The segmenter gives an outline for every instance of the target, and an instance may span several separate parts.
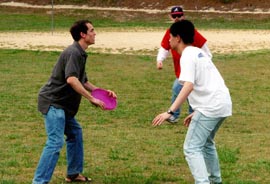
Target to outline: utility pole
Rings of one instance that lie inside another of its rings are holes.
[[[53,3],[54,4],[53,0],[52,1],[52,5],[51,16],[51,32],[53,36],[54,28],[54,7]]]

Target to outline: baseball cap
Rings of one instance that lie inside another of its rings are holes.
[[[179,6],[175,6],[171,8],[171,15],[183,15],[184,14],[183,9]]]

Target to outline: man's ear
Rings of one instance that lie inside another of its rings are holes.
[[[177,36],[177,40],[179,44],[182,40],[180,36],[178,35]]]
[[[81,38],[85,38],[86,36],[86,34],[82,32],[80,32],[80,34]]]

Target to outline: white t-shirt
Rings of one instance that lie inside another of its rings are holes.
[[[226,86],[222,77],[210,58],[205,53],[204,51],[196,47],[189,46],[184,49],[182,56],[180,60],[181,69],[181,73],[179,79],[180,83],[184,83],[185,81],[193,83],[193,90],[188,97],[189,102],[193,110],[200,112],[206,116],[211,117],[226,117],[232,115],[232,104],[230,94],[228,89]]]

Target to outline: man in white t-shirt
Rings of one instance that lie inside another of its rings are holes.
[[[184,153],[188,164],[196,184],[210,184],[210,182],[216,184],[222,183],[221,175],[218,157],[214,140],[215,135],[221,125],[227,117],[232,115],[232,104],[230,94],[228,89],[226,86],[222,77],[210,58],[203,50],[192,46],[194,35],[194,25],[187,20],[174,23],[170,28],[170,42],[171,48],[183,55],[180,60],[181,70],[179,81],[183,86],[183,87],[175,101],[171,106],[168,111],[158,115],[152,122],[153,126],[161,125],[164,121],[172,116],[177,108],[188,98],[190,104],[194,111],[195,112],[191,114],[184,119],[184,125],[188,127],[188,129],[184,144]]]
[[[170,42],[169,43],[170,37],[170,29],[168,28],[165,33],[161,42],[161,46],[158,51],[156,62],[157,69],[161,70],[163,67],[163,63],[168,56],[170,51],[171,53],[174,69],[174,71],[176,78],[173,83],[172,88],[171,104],[174,102],[177,97],[183,86],[179,82],[178,80],[181,72],[180,62],[179,61],[181,57],[181,55],[175,50],[171,49]],[[212,58],[212,55],[210,50],[207,45],[207,39],[199,32],[195,29],[194,38],[194,42],[191,44],[196,47],[201,48]],[[178,6],[171,7],[170,18],[173,22],[177,22],[185,19],[184,11],[183,11],[182,7]],[[173,124],[178,122],[180,114],[181,114],[181,107],[175,111],[174,115],[167,119],[168,122]],[[193,110],[189,104],[188,112],[190,115],[193,111]]]

